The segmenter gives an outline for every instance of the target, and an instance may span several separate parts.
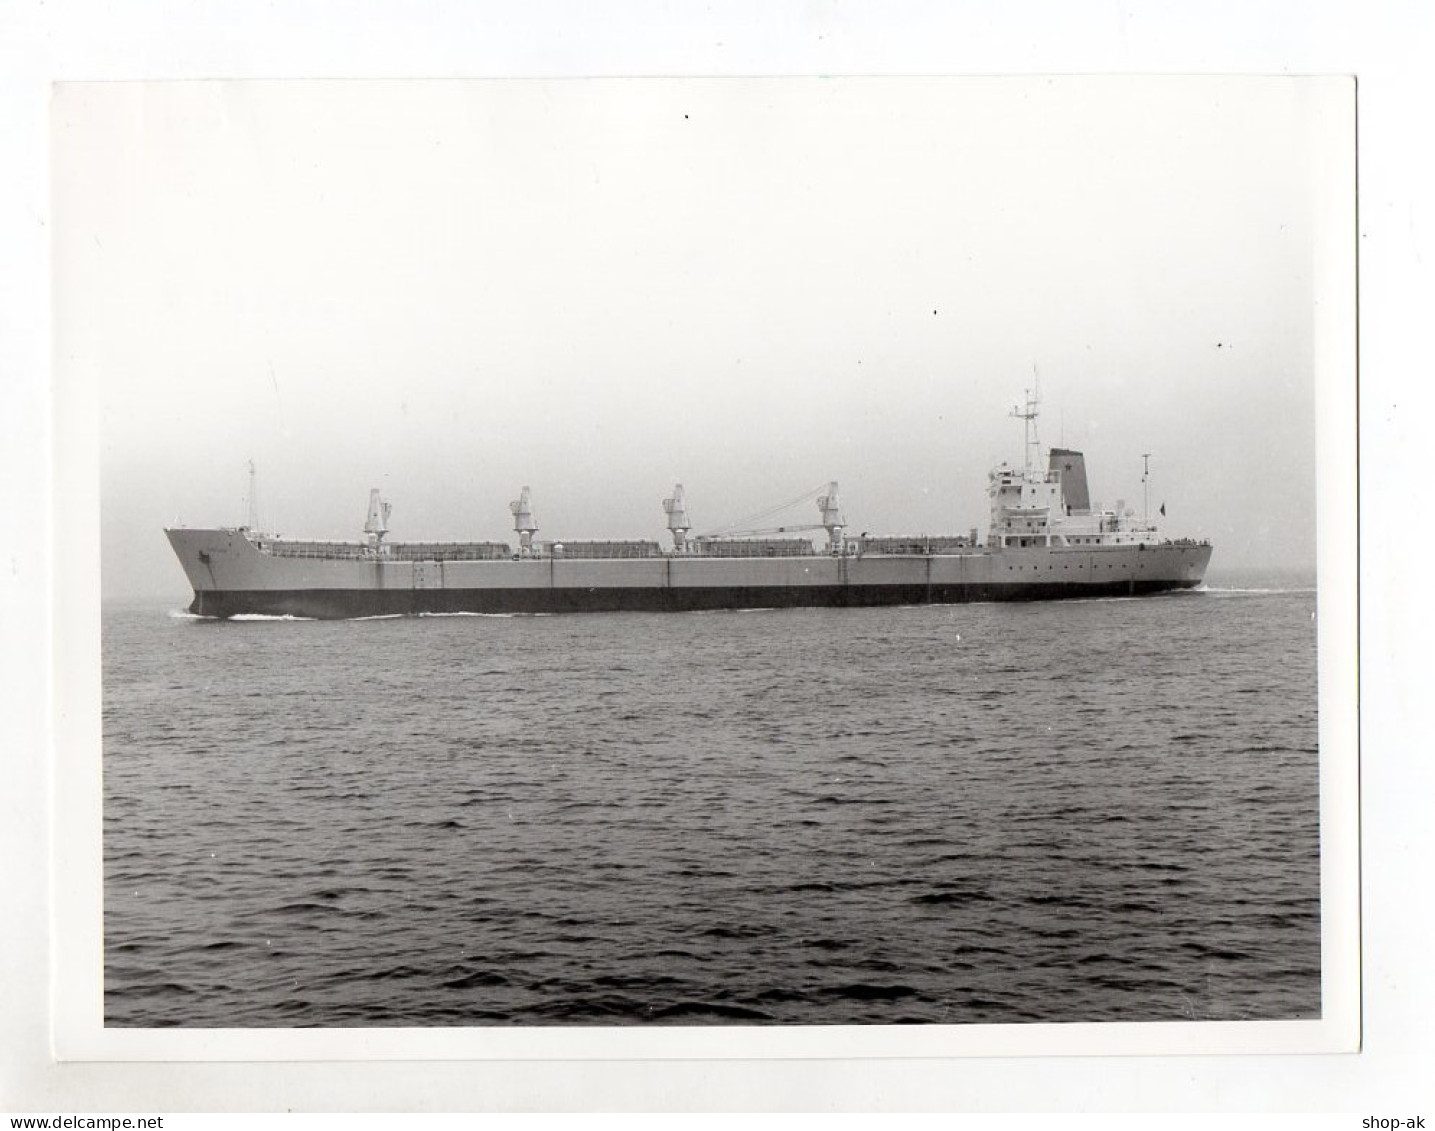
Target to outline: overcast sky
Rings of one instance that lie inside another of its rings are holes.
[[[1314,566],[1313,228],[1318,164],[1332,142],[1301,79],[1097,79],[564,81],[103,84],[61,87],[55,102],[56,362],[63,379],[95,381],[102,411],[103,586],[106,597],[187,594],[161,528],[242,522],[249,458],[259,465],[261,524],[294,537],[357,537],[373,485],[393,503],[393,539],[512,539],[507,503],[528,483],[544,538],[666,538],[660,500],[681,480],[696,529],[711,528],[835,478],[853,531],[955,533],[986,524],[986,472],[995,461],[1022,459],[1022,426],[1005,415],[1040,371],[1043,441],[1085,450],[1094,498],[1141,507],[1141,453],[1151,452],[1151,509],[1166,503],[1168,534],[1211,537],[1219,566]]]

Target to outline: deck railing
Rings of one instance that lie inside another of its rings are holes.
[[[258,551],[277,557],[330,560],[445,561],[501,560],[511,557],[512,551],[508,544],[495,542],[463,543],[395,543],[382,546],[377,550],[361,543],[309,541],[258,541],[253,542]]]
[[[908,555],[921,556],[936,553],[945,553],[971,547],[970,539],[965,536],[884,536],[880,537],[862,537],[857,540],[862,554]]]

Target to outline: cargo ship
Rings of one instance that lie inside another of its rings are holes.
[[[1145,506],[1140,518],[1121,501],[1109,509],[1091,504],[1083,452],[1056,447],[1042,461],[1036,435],[1037,399],[1031,392],[1011,415],[1026,422],[1024,466],[999,465],[989,475],[990,526],[983,540],[976,529],[950,536],[873,536],[849,534],[835,482],[811,493],[819,516],[806,525],[693,534],[681,484],[663,502],[669,541],[541,541],[528,487],[509,506],[518,542],[388,542],[390,504],[372,490],[362,541],[293,540],[260,532],[252,508],[249,524],[232,528],[170,528],[165,531],[193,589],[192,614],[220,618],[254,614],[322,619],[456,613],[530,614],[611,611],[685,611],[819,606],[850,607],[1142,595],[1200,586],[1213,550],[1209,541],[1161,537]]]

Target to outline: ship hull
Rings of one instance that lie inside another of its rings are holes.
[[[1212,550],[1208,544],[1178,543],[1096,548],[1032,548],[952,554],[783,557],[721,559],[675,556],[629,560],[409,561],[289,557],[263,549],[237,530],[172,530],[167,533],[194,590],[191,613],[220,618],[254,614],[332,619],[372,616],[459,613],[526,614],[632,611],[668,612],[801,607],[858,607],[1135,596],[1196,587],[1201,583]]]

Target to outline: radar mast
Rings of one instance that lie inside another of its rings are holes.
[[[1025,397],[1024,404],[1014,407],[1009,414],[1012,418],[1024,420],[1024,462],[1025,470],[1029,475],[1034,469],[1033,454],[1039,449],[1040,444],[1036,422],[1039,414],[1039,381],[1036,388],[1024,390]]]

